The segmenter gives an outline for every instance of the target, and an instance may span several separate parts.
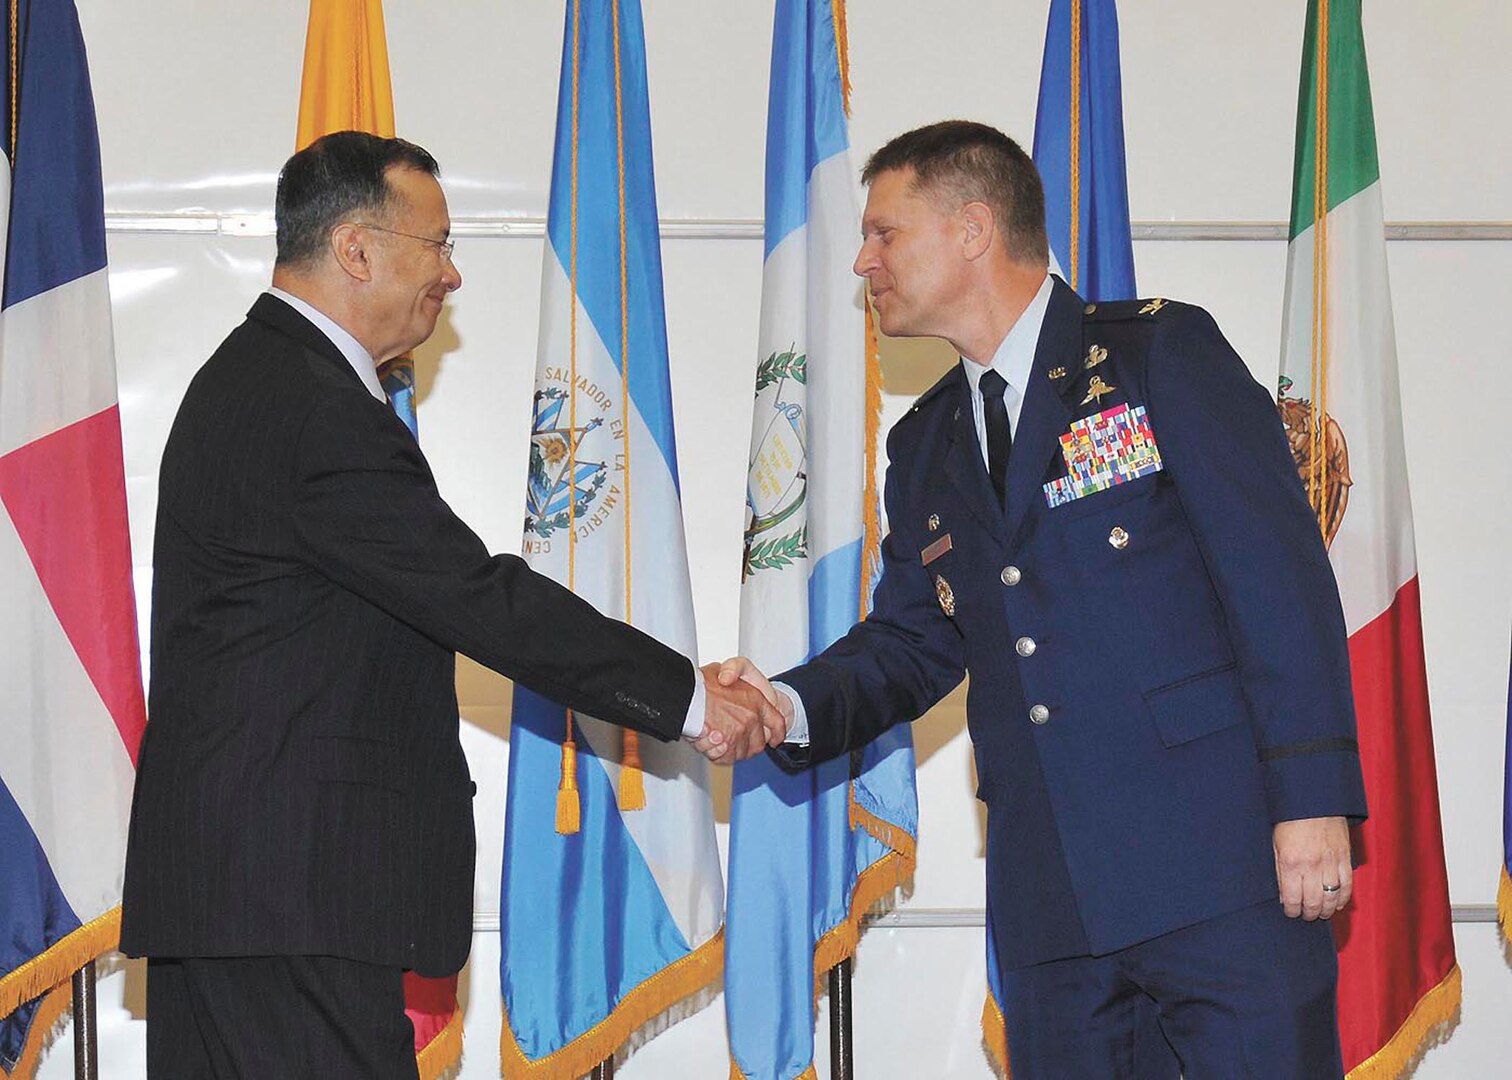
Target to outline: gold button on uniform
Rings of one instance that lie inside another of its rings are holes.
[[[1020,582],[1022,575],[1021,571],[1016,566],[1010,565],[1001,570],[1000,578],[1004,585],[1009,586],[1015,586]]]
[[[1046,723],[1050,716],[1050,711],[1048,707],[1042,704],[1034,704],[1029,711],[1029,717],[1032,723],[1038,725],[1042,725]]]
[[[1084,308],[1084,314],[1089,315],[1093,314],[1096,310],[1097,305],[1094,303],[1087,303]]]
[[[1015,644],[1015,649],[1018,655],[1026,658],[1032,656],[1036,650],[1037,646],[1035,641],[1031,637],[1023,636],[1018,639]]]
[[[1122,526],[1115,526],[1111,531],[1108,537],[1108,543],[1116,549],[1121,550],[1127,547],[1131,536],[1127,532]]]

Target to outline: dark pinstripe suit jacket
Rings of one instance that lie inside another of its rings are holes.
[[[122,949],[131,955],[178,956],[325,954],[443,974],[458,970],[468,953],[475,845],[468,769],[458,737],[453,654],[462,653],[567,705],[667,740],[678,736],[693,689],[686,658],[592,608],[512,556],[493,556],[441,499],[424,458],[396,416],[369,395],[340,353],[320,331],[279,299],[264,295],[195,377],[178,412],[162,461],[154,559],[150,705],[134,800],[126,865]]]

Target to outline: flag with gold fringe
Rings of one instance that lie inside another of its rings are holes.
[[[1423,653],[1419,596],[1385,243],[1380,176],[1359,0],[1311,0],[1307,10],[1299,102],[1278,406],[1337,578],[1347,626],[1361,760],[1371,814],[1353,836],[1357,861],[1352,903],[1332,921],[1340,962],[1338,1012],[1345,1066],[1351,1078],[1397,1077],[1458,1013],[1461,977],[1455,959]]]
[[[1137,297],[1127,190],[1118,25],[1115,0],[1052,0],[1048,16],[1032,152],[1044,187],[1051,269],[1085,298],[1096,302]],[[989,919],[987,931],[987,994],[982,1017],[983,1038],[991,1060],[1001,1073],[1008,1073],[1007,1035],[1001,1005],[1000,975]],[[1175,1077],[1179,1073],[1168,1047],[1141,1044],[1136,1047],[1137,1072],[1142,1078]]]
[[[778,0],[774,23],[766,150],[765,254],[748,481],[741,612],[740,650],[766,672],[782,671],[824,649],[866,613],[877,562],[879,535],[875,450],[881,395],[880,378],[860,282],[850,270],[861,226],[848,135],[844,7],[838,0]],[[857,754],[790,777],[763,756],[736,766],[731,816],[725,1001],[734,1077],[769,1080],[814,1077],[814,1003],[826,971],[855,953],[863,915],[878,902],[888,902],[913,873],[917,815],[911,730],[902,724]]]
[[[692,656],[696,647],[672,411],[643,31],[639,0],[567,0],[542,286],[541,316],[527,478],[523,554],[534,569],[562,583],[598,607]],[[646,739],[514,687],[501,894],[502,1065],[505,1077],[577,1077],[706,1002],[723,964],[723,891],[706,760],[685,743]]]
[[[109,292],[98,135],[83,38],[73,0],[20,0],[10,5],[4,120],[4,167],[0,169],[0,235],[5,242],[3,291],[0,295],[0,695],[0,950],[0,1076],[32,1075],[47,1035],[70,1002],[72,973],[117,945],[127,821],[145,715],[135,612]]]
[[[342,130],[358,130],[385,137],[396,135],[385,30],[381,0],[311,0],[304,59],[295,149],[301,149],[323,135]],[[462,1016],[457,997],[457,976],[430,980],[411,972],[405,974],[405,1008],[414,1028],[417,1060],[421,1080],[434,1080],[459,1061],[462,1047]],[[388,362],[381,372],[381,382],[397,413],[418,439],[413,362],[407,354]]]
[[[1498,921],[1505,939],[1512,941],[1512,897],[1512,663],[1509,663],[1509,680],[1507,722],[1507,738],[1505,748],[1504,808],[1503,835],[1504,859],[1498,892]]]

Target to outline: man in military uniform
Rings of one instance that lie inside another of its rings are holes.
[[[1233,1076],[1338,1077],[1342,1074],[1335,1013],[1336,959],[1327,919],[1351,897],[1349,823],[1365,817],[1344,626],[1334,580],[1273,404],[1203,309],[1159,299],[1090,305],[1048,272],[1042,189],[1033,162],[1010,138],[984,125],[951,120],[903,134],[875,153],[862,174],[869,189],[856,272],[866,278],[884,333],[945,337],[964,358],[891,431],[886,499],[890,528],[872,614],[819,657],[776,678],[779,702],[797,713],[778,760],[794,770],[854,749],[895,723],[915,720],[970,673],[968,720],[987,817],[987,888],[1015,1079],[1135,1076],[1134,1045],[1164,1038],[1191,1080]],[[770,685],[738,657],[721,675]]]

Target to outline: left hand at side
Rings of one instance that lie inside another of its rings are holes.
[[[1279,822],[1273,828],[1273,845],[1280,900],[1288,917],[1310,921],[1321,918],[1326,920],[1348,903],[1352,894],[1351,845],[1348,824],[1344,817],[1322,817]]]

